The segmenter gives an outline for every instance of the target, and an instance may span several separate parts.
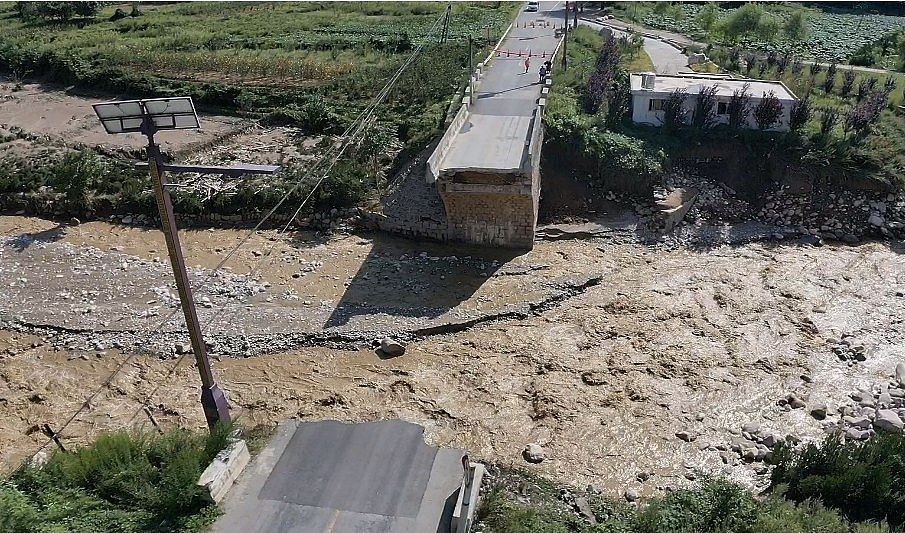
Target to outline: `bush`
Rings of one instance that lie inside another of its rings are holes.
[[[291,104],[271,112],[262,120],[265,124],[276,125],[291,125],[299,128],[309,135],[337,132],[341,127],[340,123],[341,118],[325,100],[316,96],[305,99],[301,105]]]
[[[60,161],[51,167],[49,184],[53,186],[56,190],[65,194],[67,201],[73,204],[79,204],[84,202],[89,188],[103,180],[106,171],[102,162],[93,152],[86,150],[68,153]]]
[[[771,476],[772,486],[785,486],[785,497],[799,502],[812,499],[838,510],[850,520],[862,520],[887,521],[894,528],[905,525],[905,435],[881,434],[865,442],[843,441],[840,437],[829,438],[820,444],[810,444],[799,450],[782,446],[774,452],[775,467]]]
[[[798,131],[810,120],[812,112],[809,94],[794,103],[790,111],[790,131]]]
[[[636,508],[609,501],[597,496],[589,496],[589,503],[597,521],[596,525],[578,517],[569,508],[554,500],[557,496],[531,493],[531,507],[512,502],[502,488],[493,489],[484,500],[478,514],[479,522],[486,533],[803,533],[882,533],[887,529],[869,524],[851,524],[834,511],[812,502],[796,505],[782,498],[779,494],[763,499],[757,499],[742,487],[726,480],[710,479],[693,488],[675,491],[665,496],[653,498],[647,507]]]
[[[226,444],[230,427],[221,426],[211,435],[200,435],[181,430],[174,430],[162,435],[135,435],[122,432],[102,436],[92,445],[67,454],[55,453],[42,469],[24,465],[7,480],[0,483],[0,531],[28,532],[163,531],[198,531],[215,516],[214,509],[207,500],[203,490],[195,484],[203,469]]]

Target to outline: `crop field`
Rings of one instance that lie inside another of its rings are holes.
[[[890,33],[905,30],[905,17],[876,14],[864,14],[832,13],[816,9],[780,5],[762,4],[781,24],[793,10],[804,10],[810,32],[804,41],[792,41],[779,35],[774,42],[750,42],[749,47],[765,50],[775,49],[790,50],[801,58],[829,62],[847,62],[860,47],[873,43],[882,36]],[[704,4],[681,3],[666,9],[655,9],[646,4],[637,8],[637,20],[647,26],[661,30],[678,32],[700,40],[712,40],[712,36],[699,26],[697,17]],[[724,19],[733,10],[718,8],[718,20]],[[625,6],[622,15],[632,16],[635,6]]]
[[[167,77],[234,80],[238,77],[254,77],[256,82],[282,83],[288,80],[310,83],[330,82],[357,72],[380,69],[419,43],[446,8],[443,3],[318,3],[314,2],[280,3],[179,3],[149,6],[140,16],[109,20],[117,8],[129,12],[130,6],[107,5],[88,25],[39,23],[20,20],[12,3],[0,4],[0,66],[21,64],[26,69],[26,59],[53,57],[70,64],[74,71],[113,65]],[[497,4],[455,4],[451,18],[450,37],[453,41],[483,37],[496,34],[509,20],[508,6]]]

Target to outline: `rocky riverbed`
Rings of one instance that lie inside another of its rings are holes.
[[[905,248],[896,241],[814,245],[788,240],[713,247],[704,252],[669,244],[648,244],[600,235],[580,239],[542,240],[529,254],[506,254],[369,235],[264,232],[255,236],[197,298],[214,354],[214,368],[235,409],[249,423],[275,423],[284,418],[362,420],[396,417],[423,424],[432,443],[465,448],[475,457],[502,464],[522,465],[561,480],[635,498],[687,484],[706,473],[723,474],[752,486],[763,485],[768,467],[761,461],[778,439],[809,441],[837,429],[859,440],[895,427],[903,408],[895,365],[905,361],[903,349],[905,298]],[[149,421],[140,408],[146,403],[159,423],[202,427],[196,372],[189,356],[174,368],[186,342],[160,234],[152,229],[101,222],[62,224],[21,217],[0,217],[0,273],[6,298],[0,304],[0,459],[8,469],[47,442],[40,426],[59,427],[128,355],[135,355],[62,434],[64,444],[79,444],[105,430]],[[183,242],[193,279],[200,282],[243,235],[240,229],[183,231]],[[376,341],[388,336],[406,343],[404,354],[392,358],[375,352]],[[523,454],[528,443],[538,446],[543,460],[526,463]],[[174,319],[158,328],[164,317],[175,311]]]

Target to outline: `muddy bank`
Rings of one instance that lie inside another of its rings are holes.
[[[643,494],[690,482],[688,472],[723,473],[754,486],[763,480],[761,463],[723,462],[720,447],[729,446],[745,424],[804,439],[819,438],[827,426],[810,415],[810,406],[826,403],[832,421],[851,392],[889,380],[896,362],[903,361],[905,258],[900,244],[869,243],[858,246],[749,245],[717,248],[706,253],[589,238],[543,242],[525,255],[488,257],[458,248],[346,235],[322,243],[255,236],[230,273],[245,275],[269,244],[281,252],[254,282],[265,291],[234,299],[212,293],[210,311],[230,301],[238,311],[216,329],[264,342],[284,334],[416,330],[440,322],[478,320],[462,330],[439,330],[410,342],[405,356],[382,360],[368,348],[313,346],[272,350],[270,355],[236,358],[234,353],[219,353],[214,367],[236,410],[251,422],[275,423],[283,418],[361,420],[397,417],[423,424],[432,443],[467,448],[474,456],[505,464],[524,464],[520,453],[529,441],[544,446],[548,459],[533,468],[566,482],[599,485],[617,496],[628,486]],[[3,334],[0,413],[3,460],[7,468],[45,439],[34,427],[44,422],[59,425],[130,350],[78,344],[98,330],[142,329],[153,322],[128,316],[123,310],[170,309],[152,289],[167,286],[166,264],[152,261],[165,249],[156,233],[93,222],[83,233],[68,229],[53,242],[34,242],[18,251],[13,245],[22,234],[46,231],[47,221],[4,217],[3,280],[18,300],[4,303],[4,315],[81,329],[61,344],[47,331],[44,337],[9,331]],[[174,360],[143,355],[136,358],[93,405],[63,435],[67,443],[85,442],[99,431],[128,424],[145,400],[163,423],[201,427],[204,421],[197,403],[196,373],[187,360],[166,379]],[[221,250],[239,237],[231,231],[187,232],[188,263],[203,270],[214,265]],[[864,360],[840,357],[836,352],[841,338],[863,347]],[[795,410],[780,404],[793,393],[809,407]],[[77,301],[58,299],[60,278]],[[680,431],[696,435],[690,443],[675,436]],[[652,474],[644,484],[636,479],[640,470]],[[17,278],[39,271],[20,288]],[[283,299],[286,289],[297,293],[299,300]],[[133,423],[147,424],[140,412]],[[538,305],[553,297],[556,305]]]

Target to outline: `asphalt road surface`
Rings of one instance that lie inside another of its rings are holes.
[[[688,57],[683,54],[677,49],[669,44],[658,39],[654,39],[649,37],[644,37],[644,50],[650,58],[654,66],[657,73],[664,74],[690,73],[694,72],[688,67]],[[579,24],[588,26],[598,30],[602,29],[605,25],[586,19],[579,19]],[[616,29],[609,25],[605,26],[613,29],[616,38],[627,34],[623,31]]]
[[[503,54],[492,59],[477,90],[468,121],[463,125],[444,160],[440,164],[441,169],[461,169],[510,172],[520,170],[533,115],[543,86],[538,71],[545,61],[550,59],[560,40],[554,25],[560,28],[564,21],[563,2],[541,2],[539,12],[522,12],[499,47]]]
[[[415,424],[395,420],[370,423],[350,424],[333,421],[311,423],[285,422],[269,445],[251,463],[223,502],[224,514],[213,527],[213,533],[447,533],[462,476],[462,451],[428,446],[423,439],[423,428]]]

